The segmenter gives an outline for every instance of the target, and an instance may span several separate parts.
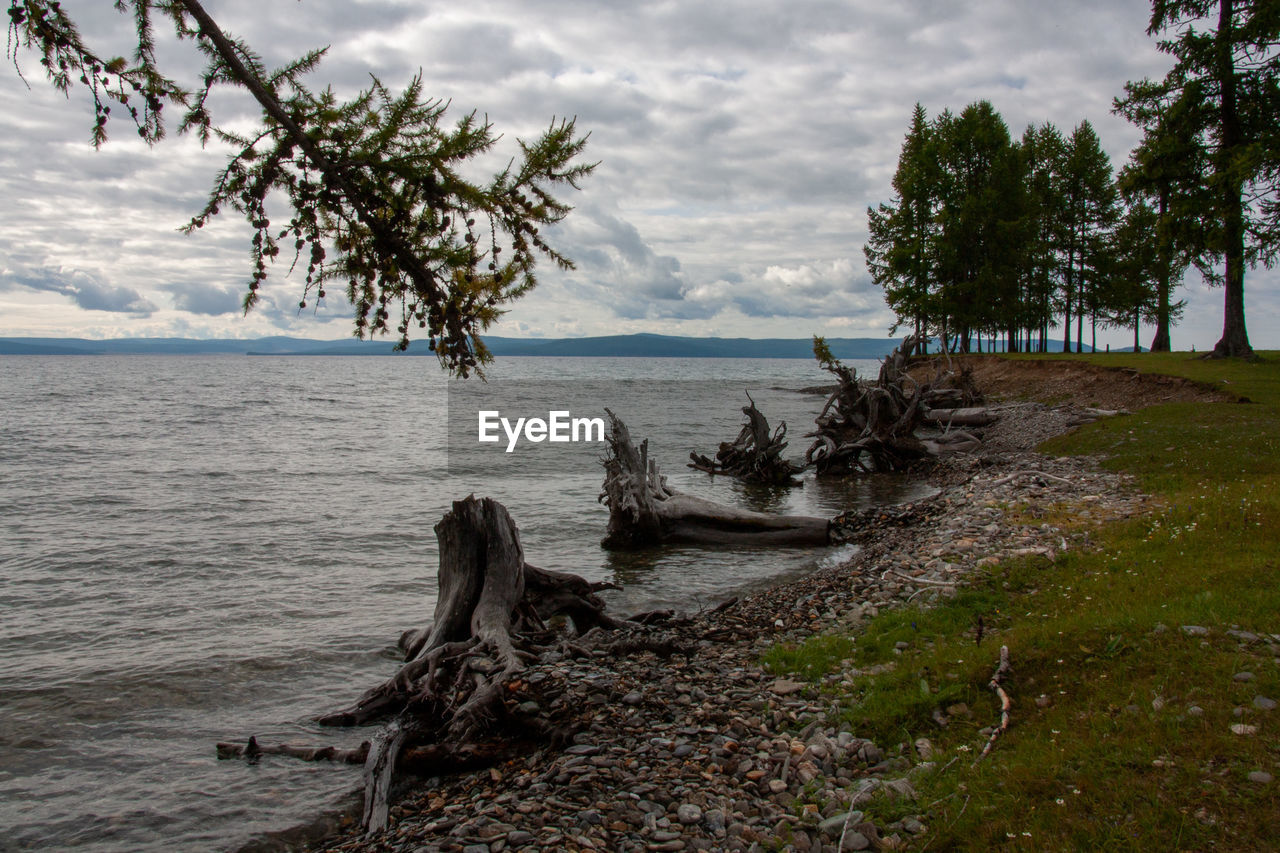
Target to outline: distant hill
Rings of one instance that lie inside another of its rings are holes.
[[[68,338],[0,338],[0,355],[93,355],[164,354],[172,355],[225,354],[268,356],[332,356],[386,355],[432,356],[424,341],[415,341],[406,353],[394,353],[392,339],[362,341],[354,338],[326,341],[277,336],[255,339],[130,338],[99,340]],[[580,338],[526,339],[491,336],[484,339],[495,356],[601,357],[770,358],[813,358],[811,339],[696,338],[650,334],[635,334]],[[835,357],[848,360],[883,358],[899,343],[895,338],[826,338],[827,343]],[[1051,351],[1061,352],[1061,342],[1051,343]]]
[[[324,341],[279,336],[256,339],[131,338],[99,340],[68,338],[0,338],[0,355],[234,354],[268,356],[433,355],[424,341],[414,341],[406,353],[395,353],[392,339],[362,341],[354,338]],[[484,339],[495,356],[616,357],[812,358],[811,339],[696,338],[645,334],[562,339],[524,339],[493,336]],[[893,339],[856,338],[827,338],[835,356],[847,359],[881,358],[897,344]]]

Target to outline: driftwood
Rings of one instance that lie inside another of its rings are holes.
[[[526,706],[545,707],[546,674],[535,680],[524,675],[528,667],[561,660],[566,656],[623,655],[645,652],[671,655],[683,649],[666,636],[655,636],[640,621],[662,623],[662,614],[648,614],[633,621],[609,616],[596,593],[605,587],[574,575],[543,570],[526,563],[517,528],[505,508],[494,500],[469,498],[457,502],[435,527],[440,552],[439,589],[434,619],[429,629],[406,632],[399,641],[407,659],[393,677],[365,693],[352,707],[318,718],[321,725],[355,726],[391,719],[381,733],[356,749],[315,748],[290,745],[218,744],[218,757],[256,759],[268,755],[363,764],[365,776],[364,826],[373,833],[387,826],[390,792],[394,774],[409,771],[435,776],[485,766],[528,753],[530,745],[547,746],[565,742],[573,733],[541,712],[529,712]]]
[[[986,408],[967,407],[948,409],[928,409],[922,416],[922,420],[942,427],[959,426],[985,426],[995,421],[998,417]]]
[[[785,440],[787,427],[784,421],[772,433],[766,418],[748,393],[749,406],[741,409],[747,419],[734,442],[721,442],[714,460],[691,451],[689,467],[712,474],[726,474],[747,482],[775,485],[799,486],[801,482],[794,477],[805,469],[784,459],[780,456],[788,444]]]
[[[635,447],[624,423],[611,411],[606,409],[611,421],[603,491],[599,498],[611,510],[608,530],[602,544],[605,548],[616,550],[642,548],[666,542],[802,546],[824,545],[829,543],[829,520],[815,517],[770,515],[734,508],[675,491],[668,486],[655,461],[649,457],[647,440]]]
[[[974,765],[981,761],[992,749],[996,741],[1009,727],[1011,720],[1010,712],[1012,705],[1012,700],[1003,687],[1004,679],[1008,676],[1010,669],[1009,651],[1007,646],[1001,646],[999,663],[989,682],[989,686],[997,695],[1001,704],[1001,720],[999,725],[993,729],[981,753],[975,758]]]
[[[806,463],[813,464],[819,474],[902,470],[915,460],[929,455],[930,451],[914,433],[923,419],[922,396],[929,389],[915,381],[906,370],[907,356],[915,347],[915,336],[908,336],[883,363],[876,381],[870,383],[859,381],[854,370],[842,364],[815,340],[815,352],[823,368],[837,377],[839,384],[816,419],[815,441],[806,454]]]
[[[816,419],[815,441],[805,455],[806,464],[812,464],[820,475],[880,471],[902,471],[919,459],[976,450],[981,444],[980,434],[954,428],[986,426],[998,418],[993,412],[977,406],[983,397],[974,384],[971,368],[965,367],[958,373],[951,369],[951,363],[935,361],[933,380],[925,381],[926,370],[907,363],[918,342],[910,335],[884,360],[875,381],[858,380],[854,370],[836,360],[820,339],[815,339],[815,353],[822,367],[837,377],[839,384]],[[926,427],[942,431],[938,433],[920,430]]]

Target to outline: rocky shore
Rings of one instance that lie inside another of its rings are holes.
[[[954,594],[973,570],[1013,558],[1051,559],[1063,549],[1087,547],[1088,532],[1069,533],[1036,518],[1050,509],[1100,521],[1146,511],[1148,501],[1121,476],[1102,471],[1088,458],[1049,458],[1032,451],[1040,442],[1098,414],[1079,407],[1013,402],[987,430],[982,453],[952,457],[928,472],[938,494],[913,503],[842,516],[838,528],[860,548],[849,561],[810,576],[668,622],[652,650],[619,657],[575,656],[529,668],[512,687],[512,700],[525,713],[547,717],[576,732],[566,745],[530,745],[527,756],[485,771],[424,781],[393,806],[390,830],[370,839],[342,830],[315,849],[335,851],[540,851],[827,850],[902,849],[928,828],[929,805],[917,801],[912,779],[930,768],[930,744],[872,743],[857,731],[828,724],[835,710],[818,687],[763,671],[759,659],[769,647],[826,632],[856,633],[861,623],[885,608]],[[883,796],[915,804],[912,815],[885,825],[866,819],[866,805]],[[999,720],[993,708],[948,707],[938,714],[986,715]],[[838,683],[865,673],[851,669],[828,678]]]

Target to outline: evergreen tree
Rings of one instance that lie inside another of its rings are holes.
[[[1156,305],[1152,321],[1157,325],[1150,349],[1154,352],[1171,352],[1171,324],[1181,303],[1172,303],[1172,294],[1197,250],[1205,244],[1205,221],[1199,212],[1213,207],[1200,178],[1208,168],[1203,151],[1188,129],[1196,123],[1187,119],[1188,102],[1184,99],[1175,103],[1163,114],[1146,127],[1143,139],[1120,174],[1119,186],[1131,203],[1142,200],[1154,205],[1155,226],[1151,236],[1155,250],[1154,282]]]
[[[1204,187],[1210,205],[1200,211],[1201,217],[1214,225],[1205,228],[1195,259],[1202,272],[1225,285],[1223,334],[1212,352],[1216,356],[1253,356],[1245,325],[1244,280],[1246,265],[1274,262],[1280,243],[1276,198],[1280,173],[1280,147],[1275,129],[1280,125],[1280,53],[1280,5],[1273,0],[1154,0],[1147,34],[1169,34],[1159,42],[1160,50],[1175,57],[1175,65],[1161,82],[1147,80],[1126,84],[1126,96],[1115,104],[1117,110],[1148,130],[1177,109],[1184,136],[1202,149],[1209,167],[1197,181]],[[1224,268],[1220,275],[1213,268],[1220,260]]]
[[[864,246],[864,255],[873,280],[885,289],[886,301],[899,319],[890,332],[895,333],[902,323],[913,322],[915,333],[922,346],[929,333],[933,300],[932,285],[934,278],[932,262],[933,240],[936,234],[937,173],[932,132],[924,109],[918,102],[914,109],[910,129],[903,144],[893,182],[897,198],[891,203],[868,208],[868,241]]]
[[[1133,328],[1133,350],[1140,351],[1139,333],[1140,323],[1157,321],[1164,312],[1166,321],[1177,318],[1182,308],[1182,302],[1161,305],[1161,281],[1168,273],[1166,257],[1159,235],[1161,225],[1160,214],[1144,198],[1135,197],[1125,209],[1114,232],[1109,280],[1104,292],[1106,301],[1104,308],[1108,326]],[[1162,294],[1167,301],[1167,290]]]
[[[1054,125],[1047,123],[1038,127],[1027,127],[1019,146],[1026,181],[1028,221],[1025,247],[1022,253],[1022,297],[1026,310],[1024,323],[1028,351],[1032,336],[1036,336],[1035,350],[1046,353],[1050,327],[1055,324],[1053,318],[1054,296],[1059,285],[1062,267],[1055,249],[1064,200],[1061,185],[1066,146],[1064,138]]]
[[[1083,321],[1086,310],[1096,317],[1100,301],[1096,290],[1102,277],[1100,266],[1105,263],[1105,244],[1110,229],[1115,223],[1117,194],[1109,158],[1088,120],[1080,122],[1067,141],[1060,179],[1062,202],[1058,233],[1058,251],[1064,267],[1062,308],[1064,317],[1064,351],[1069,350],[1072,318],[1076,323],[1076,353],[1083,350]]]
[[[989,102],[981,101],[967,106],[958,117],[944,112],[935,124],[940,173],[940,203],[937,268],[942,303],[951,316],[948,325],[957,332],[961,350],[968,353],[974,333],[1005,331],[1015,325],[1019,303],[1018,274],[1025,227],[1026,193],[1020,157],[1012,144],[1007,126]]]
[[[344,103],[331,90],[311,91],[301,79],[321,61],[324,51],[313,51],[281,68],[269,70],[248,45],[224,33],[198,0],[115,0],[115,9],[132,17],[137,44],[132,58],[112,57],[93,50],[58,0],[10,0],[8,57],[17,65],[22,47],[34,50],[49,80],[63,93],[82,86],[91,96],[95,113],[90,139],[96,147],[106,142],[109,121],[126,116],[144,142],[155,144],[166,134],[166,106],[183,112],[177,130],[230,144],[236,151],[218,177],[204,209],[186,226],[192,232],[229,207],[241,213],[252,227],[252,272],[243,306],[249,311],[270,266],[280,254],[306,271],[299,308],[324,297],[326,282],[339,281],[355,309],[355,332],[360,336],[386,334],[394,323],[400,349],[409,345],[411,327],[423,328],[443,365],[464,376],[490,359],[478,335],[501,313],[500,307],[535,286],[534,266],[540,256],[566,269],[573,263],[545,242],[540,229],[563,219],[571,208],[550,193],[562,184],[576,189],[594,166],[578,161],[586,142],[570,120],[554,121],[537,140],[519,143],[520,156],[485,182],[463,177],[463,164],[495,145],[492,126],[471,113],[447,128],[441,101],[424,100],[419,77],[397,95],[375,78],[369,88]],[[198,83],[188,88],[165,74],[158,63],[153,16],[167,17],[179,41],[191,42],[208,62]],[[247,133],[218,128],[207,108],[210,93],[221,84],[244,88],[262,108],[261,124]]]

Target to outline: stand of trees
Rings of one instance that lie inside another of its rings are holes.
[[[893,179],[895,199],[868,210],[869,238],[864,250],[872,280],[881,285],[900,326],[908,323],[921,341],[936,337],[960,352],[1004,341],[1010,351],[1045,351],[1053,330],[1060,329],[1064,348],[1082,351],[1086,337],[1095,344],[1098,326],[1133,328],[1135,350],[1141,323],[1156,324],[1151,350],[1170,350],[1170,328],[1184,305],[1171,297],[1189,265],[1225,290],[1224,330],[1213,355],[1252,357],[1245,326],[1243,281],[1246,267],[1272,265],[1280,254],[1280,9],[1272,0],[1154,0],[1148,34],[1173,34],[1158,46],[1177,60],[1165,80],[1129,83],[1114,109],[1144,128],[1144,138],[1118,176],[1088,120],[1066,135],[1050,124],[1029,127],[1017,141],[989,102],[974,102],[957,115],[945,111],[931,121],[917,103]]]
[[[1017,141],[990,102],[978,101],[957,114],[946,111],[931,121],[917,103],[893,182],[898,198],[869,210],[869,239],[864,251],[873,279],[884,287],[888,303],[918,337],[937,337],[962,352],[1003,343],[1012,351],[1046,351],[1052,329],[1062,329],[1064,347],[1082,351],[1086,337],[1096,342],[1097,326],[1135,326],[1158,316],[1158,304],[1150,283],[1154,261],[1144,251],[1153,228],[1151,208],[1136,191],[1124,203],[1110,161],[1087,120],[1066,136],[1051,124],[1029,127]]]

